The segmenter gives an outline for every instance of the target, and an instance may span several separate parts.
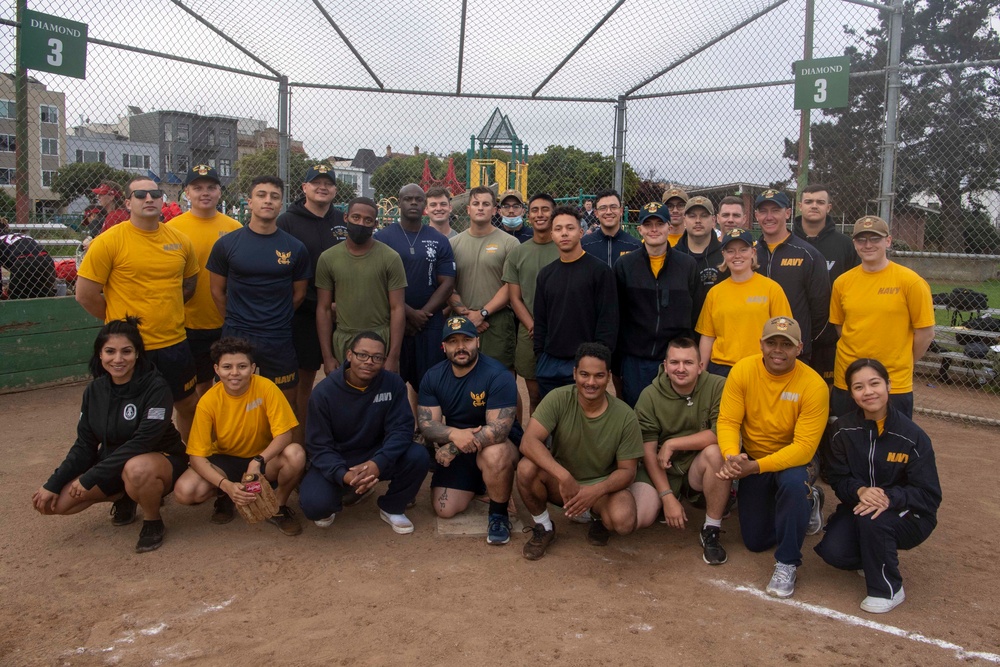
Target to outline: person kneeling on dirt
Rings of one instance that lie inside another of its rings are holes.
[[[198,403],[187,448],[191,467],[176,483],[175,498],[179,504],[198,504],[215,497],[215,510],[210,519],[212,523],[225,524],[234,518],[234,505],[245,505],[254,501],[256,495],[246,491],[242,485],[243,477],[248,474],[261,475],[274,486],[279,511],[267,520],[287,536],[299,535],[303,527],[287,503],[290,494],[301,480],[305,466],[305,453],[301,445],[292,442],[292,431],[298,424],[292,409],[281,390],[270,380],[254,373],[256,368],[253,347],[247,340],[225,336],[211,345],[211,355],[219,381],[201,397]]]
[[[587,536],[588,542],[595,546],[606,546],[612,531],[623,536],[636,529],[636,503],[628,489],[635,477],[638,461],[643,455],[642,433],[636,415],[625,402],[607,393],[610,376],[611,351],[601,343],[583,343],[578,347],[573,370],[574,384],[552,390],[541,402],[532,416],[521,442],[522,458],[517,467],[517,485],[522,499],[534,521],[532,536],[522,549],[523,556],[530,560],[540,559],[555,537],[554,527],[546,507],[547,502],[562,506],[570,519],[589,510],[593,518]],[[551,449],[546,448],[545,441],[551,434]]]
[[[42,487],[33,494],[32,503],[41,514],[75,514],[98,502],[114,501],[112,523],[117,527],[135,521],[137,503],[142,507],[144,522],[136,548],[139,553],[155,550],[161,545],[165,530],[160,514],[161,498],[168,494],[189,463],[180,434],[171,422],[173,400],[169,385],[147,358],[137,318],[109,321],[98,333],[90,363],[93,380],[84,392],[76,440],[65,459]]]

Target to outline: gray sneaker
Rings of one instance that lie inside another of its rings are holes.
[[[825,503],[825,493],[821,487],[813,486],[810,496],[810,501],[811,505],[809,522],[806,532],[807,535],[813,535],[819,533],[823,527],[823,515],[822,511]]]
[[[780,598],[789,598],[794,592],[797,566],[778,562],[775,566],[774,572],[770,581],[765,590],[768,595]]]

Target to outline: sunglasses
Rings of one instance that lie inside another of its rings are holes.
[[[132,196],[137,199],[144,200],[150,195],[153,199],[158,199],[163,198],[165,192],[161,189],[154,189],[152,190],[135,190],[132,192]]]

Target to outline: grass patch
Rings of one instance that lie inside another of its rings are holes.
[[[988,300],[988,306],[991,308],[1000,308],[1000,281],[996,280],[992,280],[980,283],[954,282],[930,282],[932,294],[944,292],[950,292],[957,287],[964,287],[979,292],[987,294]],[[951,312],[945,309],[936,309],[936,324],[946,326],[950,325]]]

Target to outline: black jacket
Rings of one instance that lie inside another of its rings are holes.
[[[338,244],[346,238],[347,232],[343,214],[332,206],[324,217],[317,216],[305,208],[305,198],[301,197],[289,205],[288,209],[278,217],[276,223],[279,228],[289,233],[305,245],[309,254],[312,270],[304,303],[309,303],[314,311],[317,298],[315,278],[319,256],[327,249]]]
[[[828,214],[824,227],[816,237],[808,237],[802,225],[801,216],[794,217],[792,228],[792,233],[799,238],[808,242],[820,252],[826,260],[831,284],[843,273],[859,265],[860,261],[852,240],[846,235],[836,230],[833,219]]]
[[[137,370],[131,381],[124,385],[114,385],[109,375],[104,375],[91,382],[84,393],[76,440],[64,460],[43,486],[55,494],[78,476],[84,489],[90,489],[99,482],[109,482],[121,477],[126,462],[134,456],[151,452],[163,452],[175,455],[185,455],[185,447],[178,432],[171,422],[173,403],[171,391],[165,379],[154,368],[142,374]]]
[[[830,460],[827,471],[831,486],[840,500],[852,508],[859,502],[858,491],[861,487],[877,487],[883,489],[890,502],[890,510],[896,512],[908,510],[920,515],[935,518],[942,496],[933,450],[927,434],[908,418],[890,405],[882,434],[878,435],[876,422],[865,420],[861,409],[837,419],[838,429],[832,440]]]
[[[583,250],[597,258],[609,266],[613,268],[616,262],[624,255],[638,248],[642,245],[639,241],[630,235],[621,226],[615,236],[607,236],[598,225],[595,231],[583,237],[582,244]]]
[[[617,285],[620,320],[617,352],[622,355],[659,360],[664,360],[667,344],[671,339],[681,336],[692,337],[700,306],[696,299],[700,287],[694,258],[668,247],[663,266],[657,277],[653,275],[646,246],[642,247],[622,257],[613,268]]]
[[[696,313],[700,313],[709,289],[729,276],[729,269],[718,269],[723,263],[721,243],[714,233],[710,236],[709,244],[703,253],[696,255],[692,252],[688,244],[688,237],[686,231],[673,249],[686,254],[694,259],[696,263],[696,273],[699,283],[699,288],[695,297],[696,307]],[[697,314],[694,320],[697,321]]]
[[[831,284],[824,257],[813,246],[791,234],[778,245],[772,254],[763,238],[757,242],[758,272],[769,277],[781,286],[790,304],[793,316],[801,327],[803,340],[803,356],[807,359],[811,352],[812,342],[823,335],[828,325],[831,291]]]

